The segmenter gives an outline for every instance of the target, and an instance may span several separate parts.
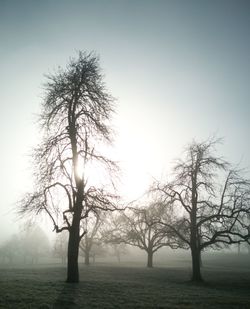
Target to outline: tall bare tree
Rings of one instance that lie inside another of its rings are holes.
[[[173,175],[173,180],[166,184],[157,184],[155,190],[159,192],[162,198],[165,198],[166,205],[174,210],[176,218],[171,224],[162,222],[166,226],[172,230],[191,250],[192,262],[192,280],[197,281],[201,281],[200,261],[201,251],[208,247],[218,247],[224,245],[249,241],[249,224],[250,202],[250,182],[240,176],[239,171],[231,169],[229,163],[214,154],[218,141],[214,140],[210,140],[200,143],[194,142],[186,148],[185,154],[185,158],[177,161],[174,168]]]
[[[67,282],[79,282],[78,262],[79,242],[86,232],[84,225],[81,225],[81,221],[88,217],[89,213],[97,209],[102,210],[112,210],[116,207],[114,201],[115,195],[112,186],[113,182],[102,184],[100,180],[112,180],[112,176],[117,170],[116,164],[105,156],[105,145],[112,144],[112,131],[109,124],[113,111],[113,99],[106,90],[99,66],[99,59],[92,53],[79,52],[78,58],[72,59],[64,70],[60,68],[57,73],[47,76],[48,80],[45,86],[45,95],[40,116],[40,122],[43,134],[42,142],[34,151],[36,179],[34,192],[25,196],[21,203],[20,214],[31,214],[45,212],[53,222],[54,228],[57,233],[65,230],[69,231],[68,249]],[[93,172],[98,173],[99,181],[93,182]],[[102,173],[107,173],[102,177]]]

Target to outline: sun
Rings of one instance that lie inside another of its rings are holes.
[[[101,165],[96,162],[89,162],[86,164],[83,163],[83,161],[79,160],[76,167],[76,174],[79,178],[84,180],[88,187],[92,186],[97,187],[102,187],[107,185],[109,181],[108,173],[105,170],[104,166]]]
[[[124,199],[129,202],[133,200],[137,199],[144,195],[149,186],[151,179],[150,175],[138,164],[139,163],[135,161],[133,162],[129,162],[125,168],[124,166],[124,170],[120,188],[121,194],[123,198]]]

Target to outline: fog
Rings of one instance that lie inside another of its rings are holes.
[[[128,308],[140,307],[181,308],[227,308],[234,303],[236,308],[250,307],[249,289],[250,283],[249,219],[250,139],[250,90],[250,2],[244,0],[190,1],[152,0],[97,1],[73,0],[35,1],[1,0],[0,5],[0,84],[0,138],[1,142],[0,163],[0,296],[0,307],[13,308]],[[60,131],[71,147],[75,139],[80,148],[69,156],[63,140],[49,143],[49,133],[45,139],[50,152],[59,154],[55,165],[50,155],[40,156],[38,165],[34,165],[34,148],[42,144],[42,132],[38,120],[43,104],[48,104],[43,113],[57,120],[50,134]],[[106,195],[107,179],[92,163],[96,160],[114,167],[103,155],[116,162],[120,169],[115,179],[116,191]],[[68,181],[60,185],[66,199],[59,194],[51,194],[48,208],[46,193],[63,179]],[[145,194],[154,184],[159,197],[149,200]],[[59,71],[64,72],[70,91],[66,93]],[[102,143],[105,138],[113,141],[111,149],[106,150]],[[194,170],[193,160],[210,163]],[[56,103],[59,109],[65,105],[69,116],[52,108]],[[20,203],[28,192],[34,203]],[[50,86],[46,85],[48,74],[55,77]],[[73,60],[80,70],[70,71]],[[81,98],[76,79],[84,90]],[[66,167],[68,160],[73,162],[69,173]],[[213,141],[220,140],[213,154]],[[78,286],[64,284],[66,278],[67,283],[78,282]],[[94,185],[95,181],[101,183],[100,190]],[[199,208],[194,221],[193,210]],[[85,70],[89,73],[88,79],[83,77]],[[177,162],[181,162],[180,169],[175,169]],[[117,207],[127,211],[113,211]],[[111,210],[104,215],[102,209]],[[34,206],[32,215],[28,208]],[[78,226],[72,224],[79,219]],[[60,145],[65,152],[59,152]],[[82,207],[82,214],[76,213]]]
[[[39,225],[33,225],[19,230],[18,233],[14,234],[8,239],[1,243],[0,248],[0,267],[31,267],[52,266],[56,267],[66,265],[67,259],[67,247],[68,233],[64,232],[53,237],[49,238],[44,230]],[[99,243],[97,247],[93,247],[90,253],[90,266],[106,265],[138,267],[146,267],[147,261],[147,254],[145,251],[133,246],[124,244],[116,245],[116,251],[113,244]],[[224,249],[216,250],[207,250],[202,253],[202,263],[203,267],[213,266],[222,267],[228,270],[238,268],[246,268],[250,267],[250,245],[246,244],[239,245],[237,244]],[[164,246],[153,255],[153,267],[182,267],[191,268],[191,256],[189,250],[179,249],[171,249]],[[84,253],[80,249],[79,258],[79,263],[84,265],[85,261],[84,257]]]
[[[39,132],[36,122],[36,115],[40,110],[43,94],[44,75],[54,70],[59,65],[64,66],[76,50],[95,50],[100,56],[108,87],[117,100],[117,112],[113,122],[117,132],[114,150],[122,168],[122,181],[121,192],[126,200],[134,199],[142,194],[153,177],[157,178],[168,173],[173,160],[180,155],[184,145],[188,143],[194,138],[203,140],[214,134],[225,139],[219,152],[231,162],[247,168],[250,166],[249,155],[250,150],[249,137],[249,45],[249,6],[247,2],[222,1],[217,5],[195,1],[180,4],[170,1],[160,1],[156,4],[152,1],[140,1],[125,3],[114,1],[106,3],[90,3],[75,1],[72,5],[65,1],[49,3],[45,2],[38,3],[13,1],[11,3],[4,1],[1,5],[0,14],[1,38],[6,43],[1,45],[1,73],[0,77],[2,88],[0,95],[1,107],[1,192],[0,215],[1,225],[0,242],[6,240],[14,233],[18,232],[19,224],[13,211],[15,204],[33,186],[30,151],[39,141]],[[46,224],[45,231],[50,230],[50,224]]]

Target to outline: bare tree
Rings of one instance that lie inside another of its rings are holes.
[[[50,246],[48,238],[42,229],[37,225],[30,226],[28,225],[17,234],[12,235],[12,237],[5,242],[0,248],[0,257],[2,258],[2,262],[7,262],[11,264],[37,264],[41,258],[48,257],[50,252]]]
[[[218,141],[212,140],[199,143],[194,142],[186,148],[185,154],[185,158],[176,162],[173,175],[173,180],[166,184],[162,184],[158,183],[154,189],[161,194],[161,199],[165,198],[166,205],[174,210],[176,218],[171,224],[162,222],[166,226],[172,230],[191,250],[192,262],[192,280],[197,281],[201,281],[200,261],[201,251],[208,247],[212,247],[219,248],[220,246],[243,242],[249,240],[249,229],[250,197],[249,182],[242,177],[238,171],[231,169],[229,163],[213,154]]]
[[[113,221],[113,227],[111,231],[109,231],[110,235],[109,243],[123,243],[138,247],[147,252],[147,267],[153,267],[153,254],[163,246],[168,246],[172,248],[176,248],[180,247],[180,242],[170,230],[159,222],[166,214],[163,205],[160,203],[151,203],[145,207],[129,207],[126,212],[125,212]]]
[[[115,256],[117,259],[118,263],[122,262],[121,261],[121,257],[125,255],[129,254],[128,246],[124,243],[112,243],[112,242],[108,245],[110,245],[111,253],[111,255]]]
[[[100,234],[98,238],[98,234],[100,227],[103,223],[100,212],[96,212],[84,219],[82,223],[83,223],[85,227],[86,233],[80,242],[80,248],[83,252],[85,261],[85,265],[89,265],[90,263],[90,257],[92,249],[95,244],[97,245],[100,241]]]
[[[45,212],[53,222],[54,228],[57,233],[65,230],[69,231],[68,248],[67,282],[79,282],[78,257],[80,240],[86,234],[86,230],[81,221],[88,217],[89,213],[96,210],[113,210],[115,206],[115,196],[112,186],[112,176],[117,170],[116,164],[104,155],[106,147],[112,143],[112,131],[109,126],[109,122],[113,113],[113,99],[107,92],[100,73],[98,58],[92,53],[88,54],[79,51],[78,59],[71,59],[65,70],[60,69],[53,75],[48,76],[48,81],[45,85],[46,92],[40,116],[40,122],[43,134],[43,139],[39,146],[34,150],[36,183],[34,192],[25,196],[21,203],[20,213],[25,215]],[[98,181],[94,182],[94,171],[98,176]],[[107,179],[111,180],[109,185]]]
[[[48,238],[42,229],[37,225],[32,225],[34,226],[30,226],[26,227],[24,231],[20,233],[19,237],[19,241],[23,258],[23,261],[26,263],[36,264],[39,262],[39,258],[46,256],[48,256],[51,250]]]
[[[54,244],[53,252],[54,256],[60,258],[63,265],[64,264],[65,264],[67,260],[67,246],[68,238],[67,231],[62,231],[64,232],[59,233],[56,238]]]
[[[0,248],[0,259],[1,263],[5,263],[12,264],[16,262],[18,256],[20,256],[20,252],[22,254],[21,248],[22,246],[20,244],[19,237],[16,233],[16,235],[14,235],[3,243]]]

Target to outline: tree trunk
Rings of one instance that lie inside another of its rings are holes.
[[[202,258],[201,251],[200,249],[199,254],[199,258],[200,266],[202,269],[203,265]]]
[[[67,273],[67,278],[66,282],[72,283],[77,282],[79,282],[79,273],[78,264],[79,244],[80,239],[79,234],[79,229],[80,219],[77,218],[75,213],[75,215],[73,218],[72,226],[69,232],[68,249]]]
[[[75,120],[74,114],[72,111],[72,103],[71,101],[68,111],[68,115],[69,135],[71,144],[73,161],[74,176],[75,182],[77,189],[76,200],[73,206],[74,211],[73,214],[73,218],[71,226],[69,230],[68,250],[67,273],[67,278],[66,282],[73,283],[79,282],[79,277],[78,258],[79,252],[80,234],[79,236],[80,229],[81,213],[82,209],[83,193],[83,180],[78,176],[77,171],[78,158],[77,139],[77,132]]]
[[[153,266],[153,252],[151,251],[147,251],[148,256],[147,257],[147,266],[148,268],[152,268]]]
[[[87,265],[87,267],[90,263],[90,259],[89,252],[87,249],[85,252],[85,265]]]
[[[200,232],[199,228],[197,226],[197,201],[198,197],[197,188],[197,169],[194,175],[192,175],[192,207],[190,215],[190,244],[192,260],[192,276],[191,280],[195,282],[200,282],[202,281],[201,270],[200,271],[201,265],[201,255],[200,242],[201,244]]]
[[[192,281],[199,282],[203,281],[201,274],[200,267],[201,267],[200,263],[201,259],[201,253],[198,248],[194,247],[195,248],[191,248],[192,260]]]

